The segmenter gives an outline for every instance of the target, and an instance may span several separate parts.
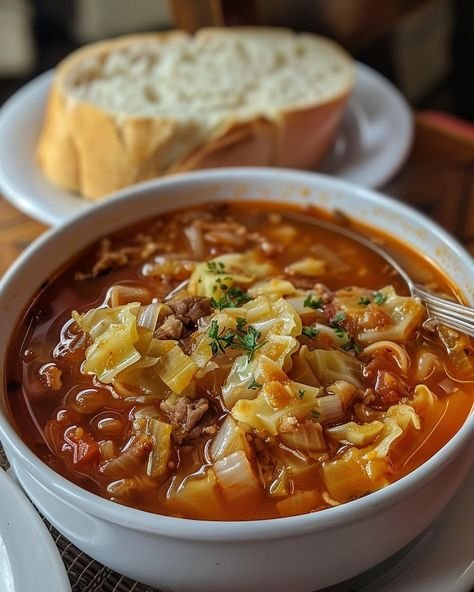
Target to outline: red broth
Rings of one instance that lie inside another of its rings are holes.
[[[19,434],[39,458],[66,478],[98,495],[126,505],[161,514],[211,520],[249,520],[306,513],[349,501],[385,486],[418,467],[444,445],[462,425],[472,408],[474,391],[471,341],[452,332],[424,329],[424,307],[411,300],[403,283],[375,253],[337,234],[285,219],[281,205],[243,203],[194,207],[136,225],[88,248],[43,286],[21,318],[12,337],[5,372],[8,410]],[[456,290],[434,264],[390,237],[359,228],[394,251],[417,281],[456,298]],[[129,347],[112,341],[118,330],[129,336]],[[124,360],[127,347],[139,360]],[[102,347],[110,349],[104,362]]]

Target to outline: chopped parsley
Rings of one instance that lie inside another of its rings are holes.
[[[304,389],[299,389],[298,392],[298,396],[301,400],[303,398],[306,392]]]
[[[324,305],[324,304],[321,298],[316,298],[311,294],[309,294],[304,301],[304,307],[310,308],[315,310],[319,309],[323,309]]]
[[[346,351],[348,351],[352,350],[357,354],[359,354],[362,350],[361,346],[358,345],[353,338],[350,338],[347,342],[342,345],[342,349]]]
[[[230,329],[221,332],[217,320],[212,320],[208,331],[208,335],[212,340],[208,343],[211,347],[212,354],[215,355],[219,352],[224,353],[226,349],[232,346],[235,337],[235,333]]]
[[[343,322],[346,318],[346,315],[344,311],[339,311],[331,318],[330,323],[330,324],[333,328],[336,327],[340,327]]]
[[[238,321],[237,331],[230,329],[220,331],[217,320],[212,321],[208,331],[208,336],[212,339],[209,343],[213,356],[219,352],[224,353],[227,348],[240,349],[244,350],[249,361],[251,361],[255,352],[264,345],[266,341],[259,342],[262,333],[252,326],[248,326],[248,330],[245,330],[245,319],[243,319],[244,323]]]
[[[367,296],[363,296],[359,299],[358,303],[359,305],[363,305],[367,306],[372,301]]]
[[[255,390],[260,389],[263,385],[257,382],[254,376],[252,378],[252,382],[249,384],[248,389],[251,390]]]
[[[377,292],[373,294],[373,300],[377,305],[381,305],[385,303],[388,297],[380,292]]]
[[[238,317],[236,320],[236,324],[237,330],[238,332],[242,332],[245,330],[245,326],[247,322],[245,318],[243,317]]]
[[[226,308],[237,308],[248,302],[252,299],[248,293],[240,288],[235,286],[228,287],[227,285],[221,283],[220,288],[226,292],[220,299],[211,298],[211,304],[215,309],[222,310]],[[220,278],[219,278],[215,282],[219,282]]]
[[[310,339],[318,336],[320,332],[317,328],[309,326],[303,326],[302,331],[302,335],[304,335]]]
[[[235,338],[232,343],[232,347],[237,349],[241,349],[245,351],[247,356],[248,360],[251,361],[255,352],[263,346],[267,342],[265,341],[258,343],[261,335],[261,332],[256,329],[252,326],[249,326],[246,332],[235,333]]]
[[[314,409],[312,411],[311,409],[311,414],[315,419],[316,417],[316,419],[320,417],[320,413],[315,409]]]
[[[225,265],[221,262],[217,261],[208,261],[207,264],[207,268],[209,272],[218,275],[227,273],[225,269]]]

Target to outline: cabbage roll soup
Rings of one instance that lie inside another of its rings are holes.
[[[88,249],[43,285],[13,334],[6,372],[7,405],[17,429],[39,458],[73,482],[112,501],[156,513],[195,519],[222,520],[266,519],[319,511],[369,494],[408,474],[441,448],[461,426],[471,410],[474,390],[473,347],[468,338],[444,327],[425,327],[426,311],[389,266],[368,249],[336,234],[286,217],[283,205],[243,202],[200,206],[168,214],[108,237]],[[454,288],[432,263],[386,236],[361,229],[394,251],[416,280],[434,290],[456,297]]]

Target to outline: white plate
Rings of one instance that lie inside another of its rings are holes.
[[[21,490],[1,468],[0,471],[0,498],[1,502],[0,521],[0,592],[70,592],[71,588],[66,572],[57,548],[45,525],[32,505]]]
[[[357,63],[357,82],[345,113],[340,131],[332,151],[325,160],[321,171],[368,187],[377,187],[384,183],[398,168],[406,157],[411,144],[413,125],[410,110],[405,100],[391,83],[369,67]],[[42,123],[47,94],[54,74],[50,71],[33,80],[11,97],[0,110],[0,189],[3,195],[17,207],[32,217],[51,225],[58,225],[71,216],[91,205],[70,192],[57,188],[46,180],[35,161],[35,150]]]
[[[474,587],[474,467],[462,486],[448,506],[442,513],[436,522],[410,544],[395,555],[367,572],[347,582],[326,589],[322,592],[470,592]]]

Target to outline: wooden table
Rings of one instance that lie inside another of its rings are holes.
[[[455,236],[474,254],[474,126],[460,126],[435,114],[421,113],[416,116],[415,138],[412,150],[406,162],[398,173],[381,191],[415,206],[434,219]],[[47,227],[22,213],[0,197],[0,276],[28,244],[45,231]]]

